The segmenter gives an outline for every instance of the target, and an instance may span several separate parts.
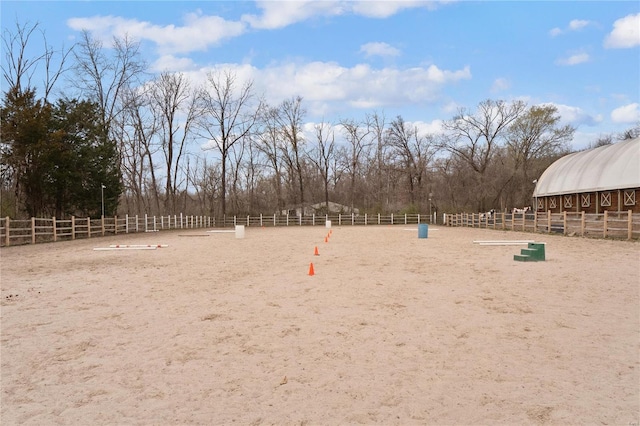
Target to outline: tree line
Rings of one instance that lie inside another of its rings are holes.
[[[4,52],[3,77],[7,84],[0,109],[2,162],[0,172],[2,217],[87,215],[146,214],[161,215],[179,213],[214,216],[272,214],[330,201],[343,205],[346,213],[357,209],[362,213],[410,213],[501,210],[530,204],[535,179],[556,159],[568,153],[575,128],[561,124],[558,112],[553,105],[531,106],[522,101],[484,100],[471,109],[463,108],[443,123],[441,132],[426,134],[399,115],[388,118],[384,112],[373,111],[360,118],[342,118],[335,122],[307,123],[304,99],[298,95],[271,106],[256,92],[252,81],[242,81],[231,70],[210,70],[203,85],[195,85],[186,74],[169,72],[150,76],[140,54],[140,45],[127,37],[115,38],[108,49],[86,31],[79,42],[68,49],[52,50],[43,34],[42,53],[33,57],[27,56],[38,36],[39,26],[17,24],[14,30],[3,31]],[[34,75],[45,75],[36,85]]]

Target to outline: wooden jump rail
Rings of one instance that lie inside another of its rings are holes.
[[[550,211],[542,213],[535,212],[527,213],[494,213],[492,217],[477,213],[462,213],[445,215],[445,225],[455,227],[473,227],[493,229],[522,231],[540,233],[556,233],[564,235],[577,235],[586,237],[640,239],[640,213],[634,213],[629,210],[617,212],[604,211],[603,213],[593,214],[582,212],[571,212],[551,213]]]

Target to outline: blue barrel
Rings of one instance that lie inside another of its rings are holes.
[[[418,238],[428,238],[428,224],[419,224],[418,227]]]

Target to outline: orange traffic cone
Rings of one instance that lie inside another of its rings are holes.
[[[325,243],[329,242],[328,241],[328,237],[325,237]]]
[[[310,263],[308,275],[311,276],[312,276],[316,273],[314,273],[314,268],[313,263]]]
[[[315,248],[314,255],[317,256],[319,255],[318,249],[317,245]]]

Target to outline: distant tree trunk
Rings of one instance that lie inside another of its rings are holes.
[[[202,115],[199,123],[200,135],[211,141],[211,149],[215,149],[220,153],[221,177],[221,208],[223,217],[227,212],[226,196],[227,192],[227,170],[230,151],[235,144],[244,141],[251,133],[257,121],[260,105],[256,107],[252,106],[253,94],[253,81],[248,81],[236,92],[236,75],[227,71],[221,72],[210,72],[207,76],[206,88],[201,94],[201,101]]]

